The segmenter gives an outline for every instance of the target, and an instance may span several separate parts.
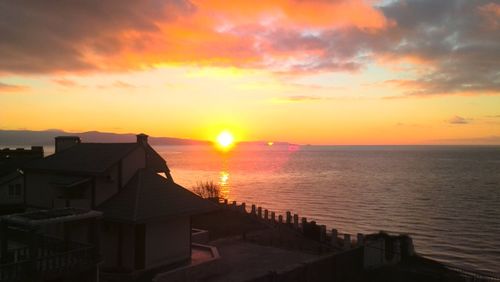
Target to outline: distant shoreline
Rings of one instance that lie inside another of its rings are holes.
[[[80,137],[85,142],[90,143],[94,142],[105,143],[112,143],[135,142],[136,135],[132,133],[115,133],[94,131],[80,132],[68,132],[60,130],[44,130],[40,131],[26,130],[0,130],[0,147],[17,147],[44,146],[50,146],[54,144],[54,137],[59,136],[68,136],[75,135]],[[309,147],[319,148],[324,147],[335,147],[342,148],[351,147],[364,148],[377,147],[381,148],[386,147],[441,147],[445,146],[454,147],[495,147],[500,146],[500,137],[492,136],[483,140],[463,140],[459,142],[451,140],[436,140],[427,144],[297,144],[285,141],[273,141],[273,145],[269,146],[267,141],[246,141],[236,143],[240,146],[256,146],[269,147],[292,146],[300,146],[301,149]],[[213,142],[205,140],[200,140],[184,138],[166,137],[149,137],[150,144],[156,146],[202,145],[212,146]]]

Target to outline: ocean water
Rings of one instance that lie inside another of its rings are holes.
[[[286,210],[338,230],[342,233],[362,233],[377,232],[381,230],[412,235],[418,253],[458,267],[487,271],[500,274],[500,147],[432,146],[299,146],[269,146],[238,148],[228,153],[221,153],[208,146],[157,146],[156,148],[167,161],[175,181],[189,189],[201,181],[212,181],[221,185],[224,195],[230,199],[258,205],[284,214]]]

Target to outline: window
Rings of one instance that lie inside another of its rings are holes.
[[[22,190],[22,185],[20,184],[9,184],[8,189],[8,193],[9,197],[17,197],[21,196]]]
[[[21,194],[21,188],[22,188],[21,184],[16,184],[15,187],[15,191],[14,191],[16,196],[20,196]]]

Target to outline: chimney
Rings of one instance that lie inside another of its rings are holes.
[[[57,153],[65,150],[73,146],[81,143],[80,137],[76,136],[57,136],[59,137],[55,137],[55,153]]]
[[[147,135],[143,133],[136,135],[137,139],[137,143],[143,144],[147,144],[148,142],[148,135]]]
[[[31,155],[42,158],[44,157],[44,151],[43,146],[31,146],[31,150],[33,154]]]

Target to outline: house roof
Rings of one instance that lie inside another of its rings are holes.
[[[130,222],[143,222],[151,220],[167,218],[176,216],[197,214],[217,209],[216,205],[203,199],[179,185],[173,182],[168,180],[152,171],[147,169],[141,169],[135,175],[120,192],[96,208],[102,211],[105,219]]]
[[[134,149],[141,145],[137,143],[80,143],[65,150],[49,156],[43,159],[35,160],[24,165],[24,169],[59,171],[81,173],[96,174],[104,172],[114,164],[127,155]]]
[[[10,182],[15,179],[19,177],[22,177],[22,174],[20,172],[16,171],[13,171],[7,174],[1,175],[0,176],[0,185],[3,184]]]
[[[39,159],[43,158],[43,149],[40,147],[31,147],[34,148],[38,148],[37,150],[33,149],[32,150],[18,149],[12,150],[7,148],[5,149],[0,149],[0,176],[10,175],[12,173],[16,171],[20,168],[26,163],[31,161],[35,159]]]
[[[166,163],[165,159],[158,154],[149,144],[145,144],[144,146],[146,153],[146,161],[147,167],[157,172],[170,172],[170,171]]]

